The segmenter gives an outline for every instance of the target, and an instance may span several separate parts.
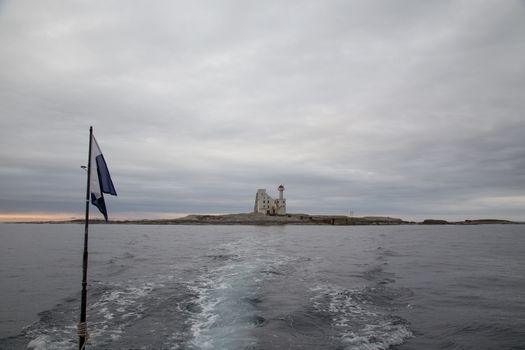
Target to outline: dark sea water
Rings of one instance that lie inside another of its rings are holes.
[[[91,229],[88,298],[89,349],[120,348],[201,349],[525,349],[525,225],[428,226],[172,226],[93,225]],[[79,318],[83,225],[50,225],[0,224],[0,349],[76,349],[75,325]]]

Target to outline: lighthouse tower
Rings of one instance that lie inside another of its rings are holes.
[[[285,215],[286,213],[286,201],[283,196],[283,193],[285,189],[283,185],[282,184],[278,187],[279,195],[279,199],[275,200],[276,210],[276,214],[279,215]]]

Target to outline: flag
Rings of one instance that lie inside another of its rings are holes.
[[[98,208],[107,222],[108,219],[107,211],[104,199],[103,193],[111,194],[116,196],[117,194],[112,181],[106,162],[94,136],[92,135],[90,162],[91,166],[90,173],[90,189],[91,203]]]

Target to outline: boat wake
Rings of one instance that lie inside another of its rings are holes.
[[[366,288],[359,290],[348,290],[334,285],[320,285],[310,289],[313,294],[311,298],[312,306],[317,314],[328,321],[331,328],[330,332],[331,338],[337,340],[344,349],[369,350],[378,350],[387,349],[391,346],[401,344],[408,338],[412,336],[408,323],[400,317],[386,313],[384,309],[379,307],[376,298],[384,299],[384,290],[380,291],[375,288]]]
[[[325,281],[316,269],[320,258],[287,256],[277,251],[275,241],[267,242],[262,239],[242,238],[207,250],[202,256],[197,257],[192,271],[172,270],[172,274],[145,276],[135,279],[111,283],[95,282],[89,290],[88,327],[90,335],[88,343],[92,348],[132,348],[195,349],[337,349],[382,350],[402,343],[412,335],[408,323],[395,314],[396,307],[411,291],[392,287],[393,280],[383,272],[381,266],[363,271],[364,288],[347,289]],[[75,297],[66,300],[52,309],[41,313],[39,321],[27,327],[19,337],[3,344],[22,344],[30,349],[74,349],[77,345],[75,330],[79,299]]]
[[[188,283],[188,287],[195,295],[192,305],[189,319],[190,339],[184,348],[197,349],[250,349],[256,346],[257,340],[251,333],[252,328],[264,326],[266,320],[258,312],[258,305],[264,297],[260,290],[264,282],[279,275],[280,267],[288,262],[287,258],[278,255],[267,249],[263,249],[250,240],[242,240],[217,247],[219,253],[209,256],[214,262],[221,261],[223,265],[216,267],[204,268],[203,274],[195,280]]]

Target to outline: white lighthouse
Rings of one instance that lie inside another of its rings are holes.
[[[279,199],[277,199],[275,200],[276,212],[277,215],[285,215],[286,213],[286,202],[284,198],[283,197],[284,187],[282,184],[278,187],[279,195]]]
[[[286,200],[283,196],[284,186],[280,185],[278,188],[279,194],[279,199],[273,199],[267,194],[265,189],[258,189],[256,195],[254,209],[254,213],[260,213],[270,215],[286,215]]]

